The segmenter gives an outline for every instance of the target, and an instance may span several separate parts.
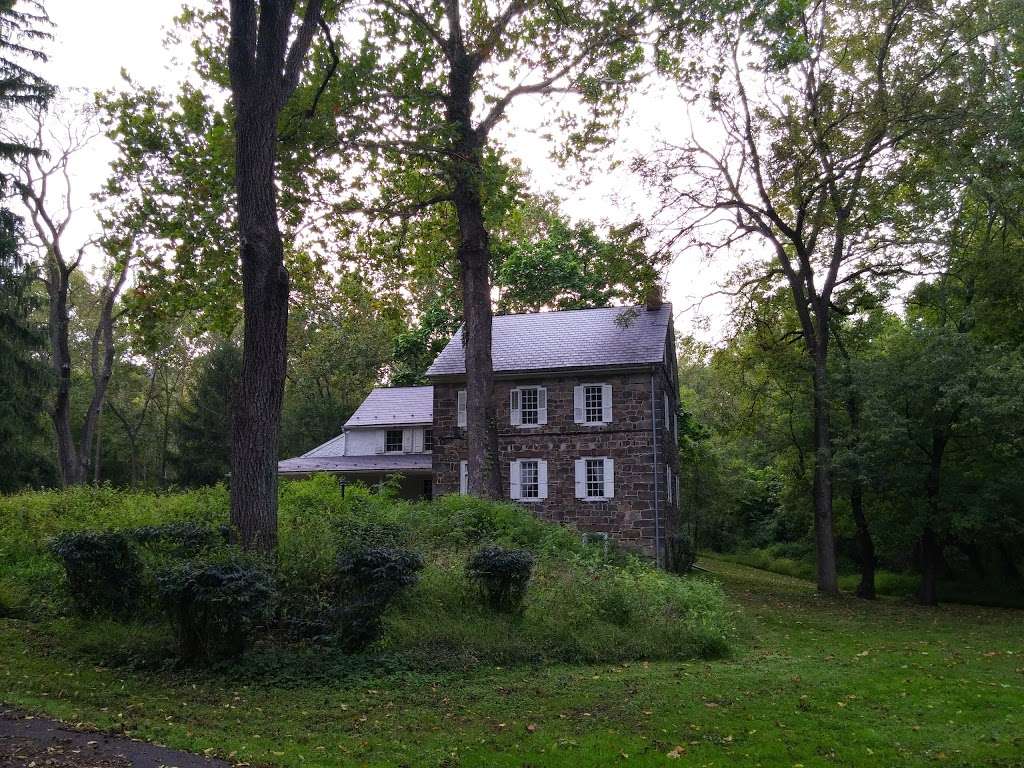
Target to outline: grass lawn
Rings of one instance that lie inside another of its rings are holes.
[[[925,609],[885,600],[876,604],[817,598],[808,582],[707,558],[701,563],[722,580],[736,608],[741,634],[734,657],[725,661],[511,669],[489,668],[469,673],[365,675],[342,682],[233,682],[224,676],[154,675],[103,668],[61,652],[32,624],[0,619],[0,701],[63,719],[254,765],[296,766],[539,766],[679,765],[698,766],[1024,766],[1024,612],[959,606]]]

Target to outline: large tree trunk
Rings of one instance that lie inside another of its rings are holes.
[[[297,84],[321,14],[322,0],[307,0],[294,40],[288,45],[294,21],[295,0],[260,0],[258,7],[254,0],[231,0],[228,61],[235,116],[235,178],[242,271],[244,334],[242,367],[232,415],[231,485],[231,520],[246,548],[272,553],[277,545],[277,469],[281,408],[285,383],[289,278],[284,262],[284,246],[278,222],[275,181],[278,117]]]
[[[471,493],[496,499],[504,496],[498,458],[498,443],[494,402],[494,378],[492,354],[492,321],[489,236],[484,217],[481,182],[483,170],[481,138],[472,126],[472,65],[464,51],[456,50],[452,58],[449,81],[448,118],[458,136],[452,158],[452,195],[459,226],[458,258],[460,263],[463,298],[467,407],[468,486]]]
[[[70,421],[71,361],[69,342],[68,272],[57,263],[51,263],[48,267],[47,287],[49,295],[48,319],[51,348],[51,363],[56,379],[56,391],[51,416],[54,426],[59,471],[62,486],[67,487],[83,483],[85,479],[81,467]]]
[[[817,561],[817,587],[819,592],[831,595],[838,594],[838,584],[833,523],[832,456],[832,443],[826,343],[819,337],[813,349],[813,409],[815,460],[814,477],[814,514]]]
[[[245,96],[236,95],[236,183],[244,307],[244,335],[241,373],[233,411],[231,465],[231,520],[246,548],[272,552],[277,545],[277,466],[281,408],[285,381],[289,279],[285,266],[283,243],[278,224],[274,179],[277,133],[276,112],[268,102],[273,100],[251,89]]]

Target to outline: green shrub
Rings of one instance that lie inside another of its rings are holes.
[[[133,541],[148,548],[171,556],[188,557],[194,556],[227,543],[226,531],[217,531],[207,525],[190,521],[172,522],[129,529],[126,533]]]
[[[343,648],[348,652],[356,652],[364,649],[380,638],[382,631],[382,617],[391,602],[405,589],[415,584],[423,567],[423,560],[418,554],[403,550],[379,548],[343,554],[337,561],[337,593],[338,605],[337,616]]]
[[[509,549],[491,546],[482,548],[471,555],[467,563],[466,570],[468,577],[477,583],[485,602],[492,610],[508,613],[516,612],[521,608],[535,561],[529,551]]]
[[[671,573],[684,574],[691,571],[696,560],[696,551],[693,541],[689,535],[684,532],[668,537],[666,544],[666,567]]]
[[[129,616],[136,610],[141,599],[143,580],[142,563],[126,536],[121,533],[108,531],[85,531],[61,534],[51,542],[51,551],[63,563],[68,589],[77,612],[83,616],[98,615]]]
[[[180,657],[186,662],[206,662],[240,656],[249,645],[257,629],[271,618],[277,593],[271,575],[261,563],[233,554],[225,558],[184,561],[167,569],[157,576],[157,586],[160,600],[173,626]]]

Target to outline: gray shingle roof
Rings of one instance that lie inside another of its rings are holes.
[[[432,424],[433,386],[415,387],[374,388],[345,425],[346,428],[386,425]]]
[[[342,433],[321,445],[316,447],[302,455],[301,458],[332,457],[343,456],[345,453],[345,445],[346,435]]]
[[[495,372],[621,366],[661,362],[664,356],[667,334],[672,315],[671,305],[667,303],[658,309],[649,311],[643,307],[620,307],[496,316],[492,328],[492,355]],[[426,373],[428,377],[460,376],[466,372],[461,328],[436,359]]]
[[[315,457],[305,456],[280,461],[278,467],[279,474],[306,474],[320,472],[355,473],[399,473],[406,472],[429,473],[433,464],[431,454],[404,454],[395,455]]]

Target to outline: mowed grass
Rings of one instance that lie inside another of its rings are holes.
[[[243,685],[222,674],[150,674],[103,668],[66,654],[31,624],[0,619],[0,701],[68,721],[256,765],[295,766],[594,766],[627,765],[747,766],[1024,766],[1024,612],[952,605],[930,610],[888,600],[869,605],[851,598],[818,599],[808,582],[706,558],[701,564],[723,581],[736,612],[742,636],[733,657],[722,661],[640,663],[623,665],[486,668],[459,674],[364,673],[335,682],[251,678]]]

